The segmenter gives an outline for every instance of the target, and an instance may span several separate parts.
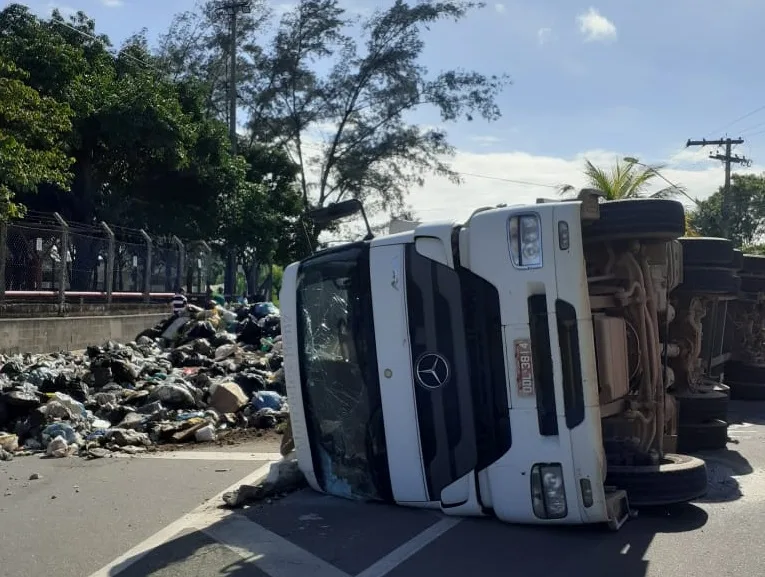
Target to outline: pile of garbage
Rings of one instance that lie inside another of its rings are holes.
[[[138,335],[135,341],[124,345],[111,342],[88,348],[84,354],[65,353],[0,357],[0,460],[10,460],[13,456],[38,453],[54,457],[77,455],[92,458],[105,457],[113,451],[139,453],[164,443],[212,442],[237,429],[272,429],[283,426],[288,417],[284,379],[280,321],[278,314],[256,315],[245,309],[235,312],[215,306],[206,310],[191,306],[182,316],[174,316]]]

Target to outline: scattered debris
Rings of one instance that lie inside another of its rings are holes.
[[[278,309],[265,307],[277,313],[263,316],[263,307],[254,308],[233,312],[219,308],[207,311],[191,306],[186,316],[170,318],[137,336],[136,341],[123,345],[111,342],[89,347],[84,355],[68,353],[0,356],[0,460],[11,460],[14,455],[43,454],[53,458],[61,458],[76,454],[89,459],[103,458],[116,451],[135,455],[162,443],[213,442],[232,430],[244,428],[273,429],[288,419]]]
[[[226,493],[222,496],[225,505],[231,508],[240,508],[252,503],[265,500],[267,502],[274,497],[281,498],[284,494],[296,491],[306,486],[305,478],[299,468],[297,461],[294,457],[285,459],[272,464],[268,476],[259,485],[242,485],[236,490]]]

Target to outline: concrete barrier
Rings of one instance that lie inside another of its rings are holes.
[[[107,341],[128,342],[134,339],[138,333],[157,324],[168,316],[168,312],[124,315],[51,317],[35,318],[0,318],[0,353],[8,354],[17,353],[40,353],[83,349],[90,345],[100,345]]]

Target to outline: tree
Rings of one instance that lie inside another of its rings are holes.
[[[494,98],[508,83],[506,76],[487,76],[476,72],[453,70],[432,74],[419,62],[424,46],[423,30],[444,19],[458,21],[480,5],[470,2],[425,0],[412,5],[400,0],[360,22],[349,17],[337,0],[302,0],[283,15],[269,44],[261,44],[270,16],[264,2],[256,2],[251,16],[241,15],[238,40],[238,104],[246,110],[249,142],[282,147],[296,164],[304,210],[355,196],[364,200],[368,211],[401,209],[410,187],[423,185],[426,174],[439,174],[458,182],[460,178],[446,163],[453,151],[442,128],[421,128],[406,121],[411,113],[425,106],[437,109],[445,123],[479,116],[492,121],[501,115]],[[222,104],[225,94],[225,59],[230,43],[227,17],[205,2],[193,13],[180,14],[162,40],[158,55],[175,77],[201,76],[209,95],[209,108],[220,118],[226,118]],[[304,220],[294,225],[287,254],[313,246],[320,231]]]
[[[143,33],[132,37],[116,55],[111,54],[108,38],[96,34],[95,23],[81,12],[66,21],[57,11],[49,21],[41,21],[20,5],[13,5],[0,12],[0,58],[26,67],[28,84],[46,98],[55,99],[72,109],[72,125],[62,149],[74,159],[72,186],[42,186],[39,194],[25,194],[22,200],[36,210],[57,210],[68,220],[90,224],[104,220],[169,235],[176,234],[190,238],[207,238],[218,231],[218,199],[221,189],[235,189],[244,172],[237,169],[229,153],[225,125],[203,113],[202,87],[191,78],[173,82],[156,66]],[[73,267],[72,288],[85,288],[98,261],[98,243],[83,235],[72,235]]]
[[[216,1],[203,1],[197,3],[194,10],[182,12],[175,16],[167,32],[160,36],[157,56],[160,64],[175,80],[192,79],[203,87],[203,104],[205,112],[220,120],[228,121],[228,61],[231,41],[228,15]],[[238,85],[253,85],[259,81],[262,56],[262,50],[257,40],[265,30],[272,13],[264,0],[256,0],[251,3],[249,12],[237,14],[237,71]]]
[[[427,128],[407,123],[407,115],[424,106],[435,107],[444,123],[480,116],[491,122],[501,115],[494,98],[508,82],[505,76],[486,76],[477,72],[450,70],[433,75],[419,62],[424,46],[422,31],[442,20],[458,21],[480,5],[470,2],[425,0],[411,5],[401,0],[361,21],[359,29],[364,42],[355,41],[348,30],[352,22],[337,0],[301,0],[294,9],[283,16],[273,41],[263,57],[261,84],[244,88],[250,115],[249,125],[252,141],[277,142],[285,146],[300,169],[299,181],[305,209],[355,197],[366,201],[369,211],[401,208],[411,187],[424,185],[424,174],[439,174],[459,183],[459,177],[444,160],[454,153],[443,127]],[[311,132],[323,131],[325,137],[318,142]],[[318,69],[329,71],[322,76]]]
[[[703,236],[712,236],[731,239],[738,247],[751,245],[761,242],[765,224],[765,175],[732,174],[730,191],[726,198],[725,189],[721,188],[707,199],[699,203],[698,208],[691,213],[690,222],[694,229]]]
[[[0,219],[21,216],[24,207],[14,202],[18,193],[34,193],[41,184],[48,183],[63,187],[67,186],[72,176],[70,170],[73,160],[63,150],[63,140],[71,129],[71,111],[67,105],[60,104],[50,97],[43,97],[33,88],[25,84],[28,74],[16,67],[13,63],[0,60]]]
[[[229,194],[221,195],[221,222],[220,237],[236,251],[238,259],[247,272],[248,292],[255,293],[257,286],[259,265],[273,263],[279,256],[280,243],[289,242],[289,232],[293,227],[301,210],[300,196],[295,186],[296,167],[280,152],[258,145],[252,145],[243,150],[241,169],[245,171],[239,187]]]

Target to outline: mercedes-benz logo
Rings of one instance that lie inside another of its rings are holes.
[[[451,374],[450,367],[448,362],[442,355],[435,353],[425,353],[419,357],[415,365],[415,374],[418,382],[423,386],[430,389],[435,389],[443,386],[449,381]]]

